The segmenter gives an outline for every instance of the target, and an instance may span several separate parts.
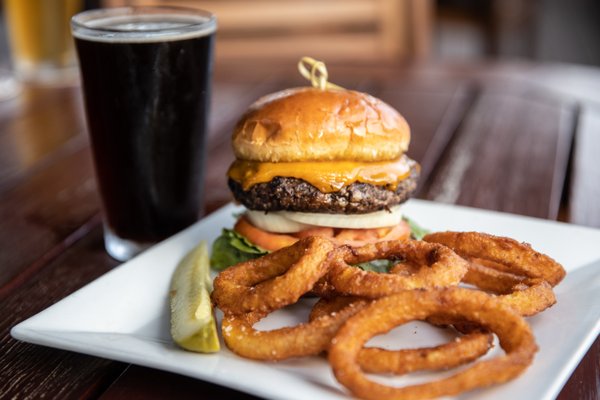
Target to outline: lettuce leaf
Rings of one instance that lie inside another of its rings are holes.
[[[378,259],[367,262],[354,265],[354,266],[359,268],[365,271],[368,271],[380,273],[388,273],[391,267],[396,264],[392,261],[385,259]]]
[[[403,216],[403,218],[408,224],[411,230],[411,238],[415,240],[422,240],[422,238],[430,232],[429,230],[424,228],[419,225],[413,220],[405,216]]]
[[[252,259],[257,258],[269,252],[251,243],[248,239],[234,231],[229,229],[223,229],[221,236],[218,237],[213,244],[211,254],[210,263],[212,268],[218,271],[223,270],[235,264]]]

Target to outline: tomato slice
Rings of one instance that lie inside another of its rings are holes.
[[[262,248],[269,251],[274,251],[291,245],[301,238],[309,236],[319,236],[328,238],[338,245],[349,245],[357,247],[370,243],[388,240],[407,240],[410,236],[411,231],[407,223],[403,222],[395,226],[387,228],[359,229],[342,229],[322,227],[316,227],[301,232],[290,234],[273,233],[261,229],[253,225],[246,217],[242,216],[234,226],[234,230],[245,237],[253,243]]]
[[[235,225],[233,229],[256,245],[268,251],[275,251],[281,248],[290,246],[296,242],[299,238],[286,234],[272,233],[261,229],[251,224],[245,216],[242,216]]]

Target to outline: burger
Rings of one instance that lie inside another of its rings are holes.
[[[350,90],[324,90],[306,87],[285,90],[262,97],[251,105],[235,126],[232,138],[235,160],[228,170],[228,185],[236,201],[245,206],[245,212],[238,217],[233,229],[226,229],[214,243],[211,259],[214,268],[219,269],[290,245],[302,237],[313,235],[324,236],[339,244],[359,245],[382,240],[404,239],[411,235],[411,228],[403,216],[401,206],[416,189],[420,166],[406,155],[410,139],[410,129],[405,119],[387,103],[367,94]]]

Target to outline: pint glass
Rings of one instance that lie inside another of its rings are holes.
[[[79,59],[87,120],[94,158],[97,181],[104,207],[105,245],[108,253],[118,260],[127,260],[149,245],[166,238],[196,221],[201,210],[204,158],[212,64],[213,43],[216,26],[216,18],[206,11],[169,7],[144,7],[85,11],[72,19],[72,30]]]

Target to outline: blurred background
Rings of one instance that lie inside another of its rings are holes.
[[[600,65],[600,1],[596,0],[313,0],[162,0],[88,0],[83,3],[86,8],[94,7],[145,4],[173,4],[204,8],[215,12],[219,18],[217,60],[276,59],[297,60],[300,55],[309,55],[329,61],[369,61],[394,62],[410,60],[449,61],[475,61],[492,58],[562,62],[590,65]],[[0,0],[0,49],[2,57],[0,64],[8,64],[7,36],[4,0]]]

